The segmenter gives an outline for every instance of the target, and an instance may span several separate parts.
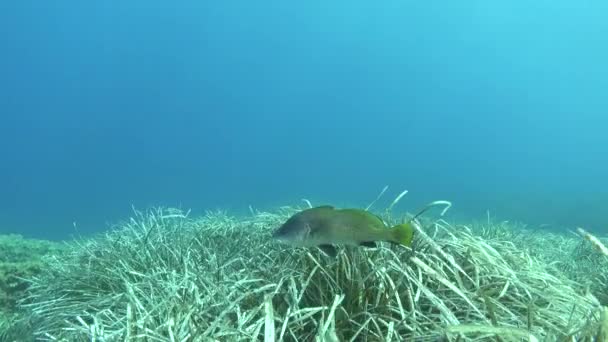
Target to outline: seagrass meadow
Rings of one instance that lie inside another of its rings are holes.
[[[412,248],[383,244],[375,248],[340,247],[337,258],[328,257],[316,248],[295,248],[273,242],[269,237],[273,229],[302,207],[281,207],[273,212],[252,211],[250,216],[237,218],[222,212],[209,212],[200,218],[170,207],[134,212],[132,217],[116,225],[104,235],[69,242],[45,255],[36,271],[14,277],[27,286],[21,291],[9,293],[15,304],[3,309],[0,341],[420,341],[608,341],[608,256],[601,240],[581,229],[561,234],[529,228],[519,224],[486,220],[469,224],[451,223],[436,215],[426,215],[413,221],[416,231]],[[408,214],[396,215],[391,208],[376,211],[389,223],[413,217]]]

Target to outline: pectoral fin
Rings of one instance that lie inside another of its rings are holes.
[[[316,246],[327,255],[333,258],[335,258],[337,255],[337,249],[333,245],[327,244],[324,244]]]
[[[377,247],[376,242],[372,241],[364,241],[366,242],[362,242],[361,241],[360,246],[368,247],[369,248],[373,248]]]

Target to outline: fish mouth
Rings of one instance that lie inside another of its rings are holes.
[[[297,245],[297,241],[288,237],[278,234],[273,234],[270,240],[278,244],[287,245],[294,246],[292,245]]]
[[[283,232],[279,229],[276,230],[271,233],[271,238],[275,240],[282,241],[290,240],[289,239],[289,237]]]
[[[303,237],[299,234],[297,232],[291,231],[284,229],[280,228],[271,233],[271,238],[274,240],[282,243],[286,243],[291,245],[300,243],[303,239]]]
[[[279,238],[283,236],[284,234],[282,233],[280,228],[277,229],[276,229],[272,232],[271,236],[274,238]]]
[[[292,244],[296,243],[300,243],[307,239],[310,232],[310,227],[308,223],[291,219],[286,222],[274,230],[271,235],[273,239]]]

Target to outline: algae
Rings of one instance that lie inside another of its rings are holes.
[[[0,339],[8,341],[12,339],[7,337],[9,328],[14,328],[22,313],[17,305],[24,297],[29,285],[29,280],[41,273],[44,269],[45,262],[44,259],[47,256],[60,253],[62,249],[61,244],[49,241],[32,239],[27,239],[19,235],[11,234],[9,235],[0,235]]]

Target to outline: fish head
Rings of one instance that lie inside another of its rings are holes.
[[[312,229],[311,222],[301,215],[294,215],[273,232],[272,237],[274,239],[287,244],[302,246],[306,245],[310,242]]]

